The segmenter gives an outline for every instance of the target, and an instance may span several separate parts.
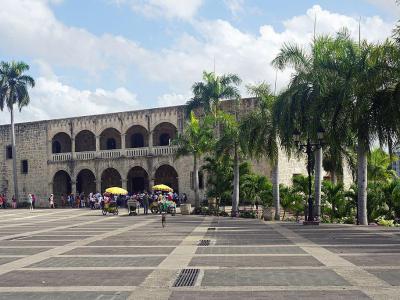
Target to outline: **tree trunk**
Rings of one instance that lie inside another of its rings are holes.
[[[367,212],[367,156],[368,152],[364,143],[360,137],[358,139],[357,153],[358,173],[357,179],[358,191],[358,199],[357,203],[358,207],[358,220],[360,225],[368,225]]]
[[[233,189],[232,209],[232,214],[233,216],[237,216],[238,212],[239,196],[239,175],[240,177],[239,170],[239,161],[238,148],[237,144],[235,144],[234,149],[234,170]]]
[[[12,148],[13,168],[13,179],[14,191],[14,195],[18,204],[19,198],[18,186],[17,173],[17,165],[16,148],[15,135],[14,116],[13,107],[10,108],[11,120],[11,136]]]
[[[195,153],[193,157],[194,159],[193,176],[193,180],[195,199],[195,206],[196,208],[200,207],[199,187],[198,164],[198,158],[196,154]]]
[[[273,163],[272,168],[272,178],[273,198],[275,210],[275,214],[274,219],[278,221],[280,220],[280,202],[279,183],[279,166],[278,159]]]
[[[320,219],[321,209],[321,194],[322,174],[322,148],[320,148],[315,151],[315,187],[314,185],[315,193],[315,217],[318,221]]]
[[[336,171],[331,171],[331,182],[335,185],[337,185],[337,175]]]

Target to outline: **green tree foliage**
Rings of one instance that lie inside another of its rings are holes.
[[[193,175],[194,182],[195,200],[195,206],[198,207],[200,206],[199,192],[199,179],[198,175],[199,171],[199,160],[204,154],[212,149],[214,141],[213,134],[212,119],[208,117],[203,118],[201,121],[196,118],[195,114],[191,111],[190,118],[188,121],[184,130],[183,134],[179,135],[173,142],[173,144],[178,146],[176,157],[179,157],[188,155],[192,155],[194,164]]]
[[[14,195],[18,201],[19,196],[17,174],[16,151],[15,137],[14,118],[14,107],[16,104],[20,112],[23,107],[28,105],[30,101],[30,97],[28,91],[28,87],[34,87],[35,83],[33,78],[25,74],[29,69],[29,65],[23,62],[11,61],[13,62],[0,62],[0,110],[2,111],[6,106],[10,112],[11,120],[11,135],[12,145],[13,167]]]

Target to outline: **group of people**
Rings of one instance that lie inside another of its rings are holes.
[[[178,206],[187,202],[187,195],[184,193],[179,196],[177,192],[172,193],[152,192],[142,191],[144,192],[134,193],[130,195],[114,195],[107,193],[102,194],[98,192],[94,193],[90,193],[87,197],[83,192],[77,195],[71,194],[67,195],[61,194],[61,207],[81,208],[88,207],[92,209],[102,208],[105,202],[115,202],[118,207],[126,207],[128,199],[136,200],[142,208],[143,207],[145,214],[148,214],[148,210],[152,202],[157,201],[157,202],[169,200],[170,201],[174,201]],[[27,198],[30,211],[34,209],[37,200],[35,194],[29,193]],[[6,194],[0,194],[0,208],[6,208],[8,204]],[[56,208],[56,201],[53,193],[48,197],[49,208]],[[17,208],[17,203],[16,199],[13,195],[12,200],[12,208]]]
[[[0,194],[0,208],[6,209],[8,205],[8,200],[5,194]],[[15,195],[14,197],[13,195],[11,204],[13,208],[16,208],[17,205]]]

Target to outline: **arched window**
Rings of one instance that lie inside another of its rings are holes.
[[[111,150],[116,149],[116,140],[113,138],[108,138],[107,141],[107,150]]]
[[[59,141],[53,141],[52,146],[52,153],[61,153],[61,145]]]
[[[164,133],[160,135],[159,145],[162,146],[168,146],[170,143],[170,135],[168,133]]]
[[[139,133],[136,133],[131,136],[131,147],[133,148],[137,148],[144,147],[144,139],[143,135]]]

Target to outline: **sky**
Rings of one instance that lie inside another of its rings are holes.
[[[36,80],[36,86],[30,90],[31,104],[16,114],[16,121],[22,122],[96,114],[184,104],[191,96],[191,86],[202,79],[202,71],[214,71],[218,74],[235,73],[244,80],[241,88],[242,96],[247,96],[245,85],[266,82],[274,87],[276,78],[277,92],[287,86],[292,70],[277,72],[270,64],[284,43],[296,43],[307,49],[313,37],[314,23],[316,19],[316,34],[333,34],[346,26],[354,38],[358,38],[358,23],[361,23],[361,37],[371,42],[378,42],[390,37],[392,29],[400,15],[400,9],[393,0],[182,0],[0,0],[0,61],[23,60],[30,65],[29,74]],[[0,112],[0,124],[10,123],[9,112]]]

